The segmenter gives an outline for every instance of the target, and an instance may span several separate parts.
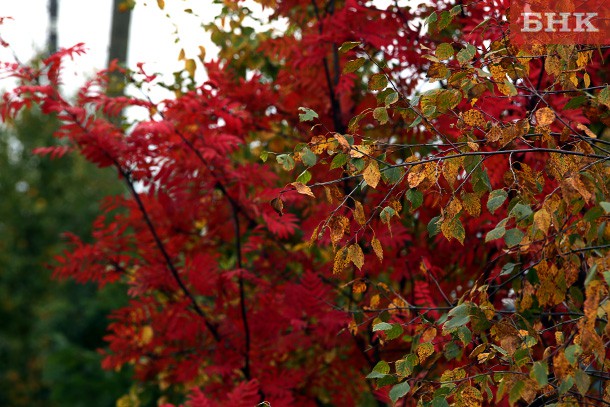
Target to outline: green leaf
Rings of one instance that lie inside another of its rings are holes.
[[[407,199],[411,204],[412,210],[415,210],[420,207],[423,203],[423,194],[419,191],[416,189],[408,189],[405,195]]]
[[[368,85],[370,90],[381,90],[386,88],[388,84],[388,81],[385,75],[380,73],[377,73],[372,75],[369,80],[369,84]]]
[[[568,376],[566,379],[562,380],[558,390],[560,396],[561,395],[562,395],[569,391],[573,386],[574,384],[574,379],[572,376]]]
[[[441,232],[440,222],[441,216],[437,216],[433,218],[432,218],[428,224],[427,227],[428,232],[430,237],[432,237],[436,235]]]
[[[297,177],[296,182],[299,182],[303,184],[307,184],[311,179],[312,178],[312,174],[307,170],[305,170]]]
[[[361,42],[357,42],[349,41],[348,42],[344,42],[339,48],[339,52],[344,53],[348,52],[350,50],[359,46]]]
[[[389,330],[385,330],[386,336],[386,340],[392,340],[397,338],[403,334],[404,333],[404,329],[403,328],[400,324],[396,323],[397,324],[392,324],[392,328]]]
[[[299,107],[299,110],[303,112],[299,114],[299,118],[300,122],[312,121],[314,119],[319,117],[318,114],[314,111],[308,108],[304,107]]]
[[[430,404],[430,407],[449,407],[449,405],[445,398],[443,397],[435,397]]]
[[[502,267],[502,272],[501,270],[500,276],[508,275],[511,274],[517,265],[518,264],[511,263],[509,262]]]
[[[389,167],[382,170],[382,176],[384,180],[386,183],[391,185],[397,183],[402,177],[404,173],[404,170],[400,167]]]
[[[474,57],[476,53],[476,49],[473,45],[469,44],[467,46],[458,52],[457,57],[458,62],[462,65],[472,60]]]
[[[455,52],[455,51],[451,45],[445,42],[436,47],[436,51],[434,51],[434,56],[435,54],[438,59],[448,59],[452,57]]]
[[[606,214],[610,213],[610,202],[600,202],[600,205],[604,210]]]
[[[601,103],[610,108],[610,86],[607,86],[599,93],[598,98]]]
[[[395,361],[395,368],[396,372],[399,376],[406,377],[410,376],[414,371],[414,369],[419,363],[418,357],[414,354],[409,354],[402,359]]]
[[[388,112],[386,108],[384,107],[379,107],[373,110],[373,117],[382,125],[387,123],[389,119]]]
[[[450,14],[454,17],[462,12],[462,5],[456,5],[450,10]]]
[[[363,66],[366,61],[366,59],[362,57],[349,61],[345,64],[342,72],[345,73],[352,73],[356,71]]]
[[[384,361],[379,361],[375,366],[372,371],[384,374],[388,374],[390,371],[390,367],[388,363]]]
[[[294,170],[295,162],[292,156],[288,154],[281,154],[277,156],[276,157],[276,161],[287,171],[291,171],[293,168]]]
[[[381,322],[374,325],[372,330],[373,332],[380,331],[386,331],[392,329],[392,324],[390,324],[386,322]]]
[[[567,110],[576,109],[580,108],[587,100],[588,99],[586,95],[580,95],[569,100],[569,101],[563,108],[563,110]]]
[[[574,379],[577,387],[580,394],[584,396],[587,392],[588,391],[591,384],[591,379],[589,375],[581,369],[577,369],[575,373]]]
[[[504,203],[508,196],[508,193],[502,189],[497,189],[499,190],[492,191],[489,196],[487,203],[487,207],[490,213],[494,214],[497,209]]]
[[[387,106],[391,105],[395,103],[399,100],[399,94],[395,91],[391,91],[385,98],[385,105]]]
[[[342,153],[337,153],[339,154],[336,154],[332,161],[330,165],[330,170],[342,167],[346,164],[348,160],[348,156],[346,154]]]
[[[510,213],[510,217],[511,216],[515,217],[517,221],[521,221],[529,216],[533,213],[529,205],[526,205],[518,203],[513,208]]]
[[[521,397],[522,393],[525,388],[525,382],[521,380],[520,380],[513,384],[513,385],[509,393],[509,402],[511,406],[515,404]]]
[[[503,237],[506,233],[506,229],[503,227],[496,227],[496,228],[488,232],[485,238],[486,243]]]
[[[513,247],[519,244],[523,238],[524,234],[520,229],[515,228],[506,231],[504,237],[505,243],[506,243],[508,247]]]
[[[264,162],[266,162],[268,158],[269,154],[269,152],[267,151],[262,151],[260,155],[260,159]]]
[[[582,353],[582,349],[580,345],[575,344],[566,348],[565,352],[565,356],[568,361],[571,365],[575,365],[577,362],[578,358]]]
[[[316,164],[317,160],[317,156],[308,148],[306,147],[302,150],[301,154],[301,158],[303,162],[307,167],[311,167]]]
[[[408,382],[404,380],[404,382],[397,384],[393,386],[389,393],[389,396],[393,403],[396,403],[398,399],[399,399],[405,396],[410,390],[410,386]]]
[[[548,367],[546,363],[547,362],[539,361],[534,363],[530,372],[530,377],[536,380],[540,387],[545,387],[548,383]]]
[[[446,322],[443,326],[443,330],[451,330],[458,327],[466,325],[470,320],[470,313],[469,315],[470,307],[470,303],[463,303],[449,311],[448,316],[452,318]]]
[[[396,212],[392,207],[387,206],[381,211],[380,216],[381,219],[383,223],[389,224],[392,217],[398,214]]]

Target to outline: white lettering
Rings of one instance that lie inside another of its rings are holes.
[[[598,15],[597,13],[586,13],[586,17],[584,20],[585,13],[573,13],[576,18],[576,28],[573,30],[576,32],[585,32],[583,31],[592,32],[599,32],[599,29],[592,24],[590,20],[594,17]],[[588,29],[583,29],[585,25]]]
[[[569,30],[568,19],[571,13],[545,13],[547,20],[547,26],[545,30],[547,32],[555,32],[555,25],[561,25],[560,32],[567,32],[571,30]],[[562,18],[558,19],[553,19],[557,14]]]
[[[542,17],[540,13],[520,13],[523,18],[523,27],[522,32],[538,32],[542,30],[543,26],[542,22],[539,19]],[[533,26],[532,28],[532,24],[536,24]]]

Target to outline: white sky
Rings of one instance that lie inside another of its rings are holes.
[[[209,22],[220,12],[220,6],[212,4],[212,0],[166,0],[164,11],[160,10],[156,0],[137,0],[137,4],[132,14],[128,60],[128,66],[135,69],[137,62],[144,62],[147,73],[161,72],[171,80],[171,74],[184,67],[184,62],[178,60],[179,49],[184,48],[187,58],[196,58],[199,53],[199,45],[204,46],[206,50],[206,60],[214,59],[217,52],[208,35],[200,25]],[[69,47],[83,41],[88,49],[87,54],[76,58],[74,63],[67,64],[63,76],[65,85],[64,90],[67,95],[74,94],[78,87],[96,71],[105,67],[107,60],[111,22],[112,0],[59,0],[58,29],[58,47]],[[0,17],[11,17],[15,20],[6,20],[0,27],[0,36],[11,45],[10,49],[0,48],[0,61],[13,61],[13,51],[22,62],[26,62],[45,48],[48,35],[48,0],[0,0]],[[195,77],[202,81],[206,76],[199,65]],[[157,97],[170,96],[169,93],[157,90]],[[260,6],[249,4],[252,9],[261,13]],[[183,11],[188,8],[193,9],[193,15]],[[176,26],[180,40],[176,43]],[[6,88],[6,84],[0,83],[0,88]]]
[[[184,67],[184,63],[178,60],[179,49],[184,48],[187,58],[197,59],[200,44],[206,48],[206,60],[214,59],[218,51],[201,25],[211,21],[220,11],[220,6],[213,4],[212,0],[165,0],[165,10],[160,11],[156,0],[137,0],[132,15],[128,60],[128,66],[135,69],[137,62],[144,62],[147,73],[160,72],[171,82],[172,73]],[[69,47],[83,41],[88,49],[87,54],[76,58],[74,62],[66,64],[63,74],[64,92],[67,96],[74,94],[87,78],[106,66],[111,24],[112,0],[58,0],[59,5],[58,28],[58,47]],[[48,0],[0,0],[0,17],[13,17],[0,26],[0,36],[11,45],[10,49],[0,47],[0,62],[13,61],[13,51],[22,62],[26,62],[45,48],[48,35]],[[246,5],[258,16],[271,14],[271,10],[262,11],[261,7],[253,1],[246,1]],[[173,96],[169,92],[157,87],[150,96],[155,100]],[[374,5],[385,9],[392,0],[376,0]],[[199,82],[205,79],[205,72],[198,66],[196,78]],[[7,89],[11,83],[0,82],[0,89]],[[284,28],[281,23],[275,22],[272,27],[280,30]],[[193,9],[193,15],[183,11],[188,8]],[[176,26],[180,40],[176,43]]]

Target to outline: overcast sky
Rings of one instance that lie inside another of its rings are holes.
[[[210,22],[219,11],[219,7],[212,4],[212,0],[167,0],[164,11],[159,10],[156,0],[138,0],[132,16],[128,61],[128,65],[135,68],[137,62],[145,62],[149,72],[161,72],[169,75],[183,67],[183,63],[177,60],[181,48],[185,49],[187,57],[196,57],[199,53],[199,44],[206,48],[206,59],[212,59],[216,53],[215,49],[208,36],[201,27],[202,22]],[[88,49],[87,55],[78,57],[74,63],[68,65],[64,75],[65,89],[66,93],[73,93],[86,77],[106,66],[111,22],[112,0],[59,0],[58,31],[58,47],[69,47],[83,41]],[[13,51],[20,60],[25,62],[45,48],[48,34],[48,0],[0,0],[2,4],[0,8],[0,16],[10,16],[15,20],[7,20],[0,28],[0,36],[11,45],[10,49],[0,49],[0,61],[11,61]],[[175,43],[176,36],[175,31],[177,26],[179,31],[180,43]],[[186,8],[191,8],[195,14],[184,13]],[[198,69],[198,78],[202,79],[202,72]]]

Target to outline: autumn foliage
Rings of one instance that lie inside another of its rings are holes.
[[[81,45],[57,53],[38,68],[6,63],[2,74],[18,78],[21,84],[3,95],[1,114],[6,122],[33,103],[62,122],[57,145],[39,149],[40,154],[62,155],[71,150],[101,167],[110,167],[129,188],[129,195],[106,198],[90,244],[68,233],[69,247],[54,267],[57,277],[124,286],[132,300],[111,315],[103,365],[110,370],[133,364],[138,380],[156,383],[162,392],[170,388],[185,395],[185,406],[252,406],[265,401],[273,406],[354,405],[474,406],[483,405],[610,405],[608,352],[610,212],[608,46],[531,44],[520,48],[509,42],[507,1],[434,2],[416,8],[396,3],[383,10],[366,1],[259,0],[288,24],[285,32],[254,30],[247,25],[249,12],[239,1],[227,1],[217,23],[208,27],[221,50],[218,61],[204,65],[209,79],[201,85],[192,78],[202,62],[185,58],[185,72],[175,84],[163,84],[142,65],[133,71],[113,66],[135,87],[165,86],[175,91],[175,98],[154,103],[145,96],[111,97],[104,94],[109,71],[99,73],[72,101],[59,94],[62,60],[84,52]],[[114,117],[128,111],[143,111],[148,119],[120,124]]]

